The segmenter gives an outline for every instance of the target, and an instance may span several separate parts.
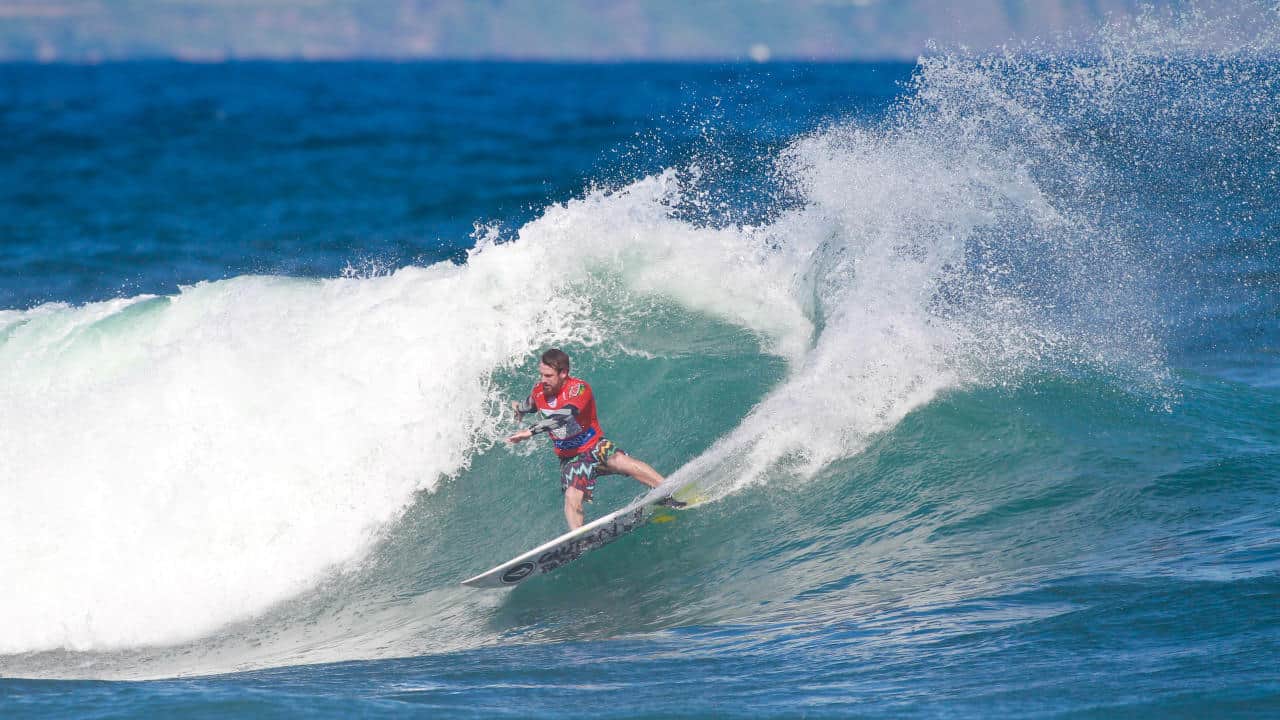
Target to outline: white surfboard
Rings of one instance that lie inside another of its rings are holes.
[[[485,572],[463,581],[462,585],[479,588],[494,588],[511,587],[533,576],[549,572],[576,559],[591,550],[601,547],[638,528],[653,518],[655,511],[667,509],[660,502],[669,496],[664,492],[653,492],[644,496],[622,509],[595,520],[520,555]]]

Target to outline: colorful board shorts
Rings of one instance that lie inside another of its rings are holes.
[[[601,438],[591,450],[573,457],[561,459],[561,484],[562,494],[570,486],[582,491],[584,502],[591,502],[596,478],[605,475],[615,474],[600,467],[616,453],[627,453],[606,438]]]

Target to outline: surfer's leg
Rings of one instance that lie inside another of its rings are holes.
[[[651,488],[656,487],[664,480],[663,476],[646,463],[621,452],[615,452],[603,464],[604,469],[610,472],[627,475]]]
[[[573,487],[569,487],[565,489],[564,496],[565,499],[564,508],[565,517],[570,530],[576,529],[582,526],[584,519],[584,514],[582,506],[583,492],[577,488]]]
[[[590,502],[595,485],[595,464],[590,456],[581,455],[576,457],[561,459],[561,485],[565,500],[564,511],[570,530],[580,527],[584,522],[583,502]]]

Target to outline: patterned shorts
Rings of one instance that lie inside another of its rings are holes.
[[[600,467],[616,453],[627,453],[606,438],[601,438],[591,450],[570,458],[561,458],[561,486],[562,492],[572,487],[582,491],[584,502],[591,502],[596,478],[600,476],[615,474]]]

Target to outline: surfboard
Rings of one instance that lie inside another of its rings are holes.
[[[616,511],[568,532],[485,572],[463,581],[462,585],[477,588],[495,588],[512,587],[533,576],[550,572],[577,559],[586,553],[604,546],[656,518],[672,518],[664,512],[670,508],[660,503],[672,496],[664,492],[655,491]],[[686,500],[685,509],[697,503]]]

